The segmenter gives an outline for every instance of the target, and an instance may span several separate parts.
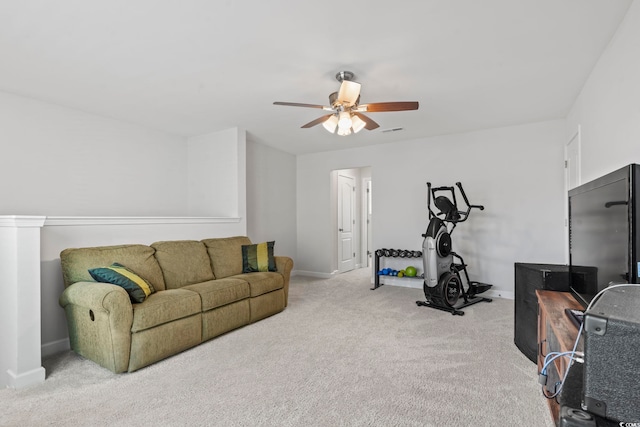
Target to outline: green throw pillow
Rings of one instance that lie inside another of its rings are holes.
[[[121,264],[114,263],[109,267],[96,268],[88,270],[91,276],[98,282],[114,284],[125,289],[129,295],[132,302],[137,303],[141,303],[151,294],[156,291],[151,284]]]
[[[243,273],[273,271],[277,271],[273,253],[274,241],[257,244],[247,245],[242,245]]]

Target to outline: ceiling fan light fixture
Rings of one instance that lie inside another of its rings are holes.
[[[365,127],[366,123],[356,115],[352,115],[351,119],[352,121],[352,126],[353,133],[357,133],[363,129]]]
[[[346,111],[342,111],[339,113],[338,128],[341,129],[350,129],[352,126],[352,117],[350,112]]]
[[[338,118],[336,115],[332,115],[332,116],[322,123],[323,127],[328,131],[331,133],[335,133],[335,131],[338,125]]]
[[[351,107],[357,103],[359,98],[361,85],[359,83],[346,80],[341,82],[341,86],[338,92],[337,100],[339,104],[343,105],[345,107]]]
[[[337,134],[341,136],[346,136],[351,134],[352,133],[351,128],[342,128],[338,127]]]

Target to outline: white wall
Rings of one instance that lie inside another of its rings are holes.
[[[564,263],[564,178],[562,164],[565,139],[565,120],[558,120],[540,123],[380,145],[372,147],[304,155],[298,156],[297,173],[297,208],[298,214],[297,269],[322,275],[332,272],[333,259],[330,192],[330,172],[335,169],[370,166],[373,185],[373,248],[420,249],[428,220],[426,205],[426,181],[441,186],[461,181],[472,203],[486,205],[484,212],[474,212],[470,219],[458,227],[453,236],[454,247],[468,262],[472,279],[494,284],[494,289],[512,297],[514,262]]]
[[[245,217],[246,183],[246,132],[237,128],[233,128],[222,131],[207,134],[188,139],[188,211],[190,216],[239,217]]]
[[[592,72],[570,112],[567,119],[567,134],[574,132],[579,124],[581,127],[581,158],[582,184],[631,163],[640,163],[640,2],[635,1],[630,7],[618,30]]]
[[[296,160],[295,156],[262,144],[247,141],[247,233],[252,242],[275,241],[274,252],[279,255],[284,255],[292,257],[296,263],[296,205],[295,201],[296,193]]]
[[[170,135],[127,123],[51,104],[0,92],[0,180],[2,184],[0,210],[0,215],[128,215],[183,216],[187,214],[187,155],[184,138]]]

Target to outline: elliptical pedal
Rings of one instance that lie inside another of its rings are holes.
[[[450,268],[455,271],[458,272],[465,270],[467,266],[466,264],[452,264]]]
[[[473,281],[469,282],[468,290],[467,292],[469,296],[472,296],[483,293],[490,289],[492,285],[476,281]]]

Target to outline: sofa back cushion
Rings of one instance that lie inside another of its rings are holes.
[[[89,269],[111,266],[114,262],[125,266],[150,283],[156,291],[165,290],[165,284],[161,268],[154,256],[155,249],[146,245],[132,244],[125,245],[79,248],[71,248],[63,250],[60,255],[65,288],[77,282],[94,280],[89,273]]]
[[[156,242],[151,245],[155,250],[155,256],[161,267],[167,289],[176,289],[186,285],[198,283],[215,279],[205,245],[200,241],[183,240],[181,241],[164,241]]]
[[[251,245],[250,239],[245,236],[236,236],[234,237],[206,239],[202,241],[206,246],[214,273],[217,278],[223,278],[243,273],[242,245]]]

